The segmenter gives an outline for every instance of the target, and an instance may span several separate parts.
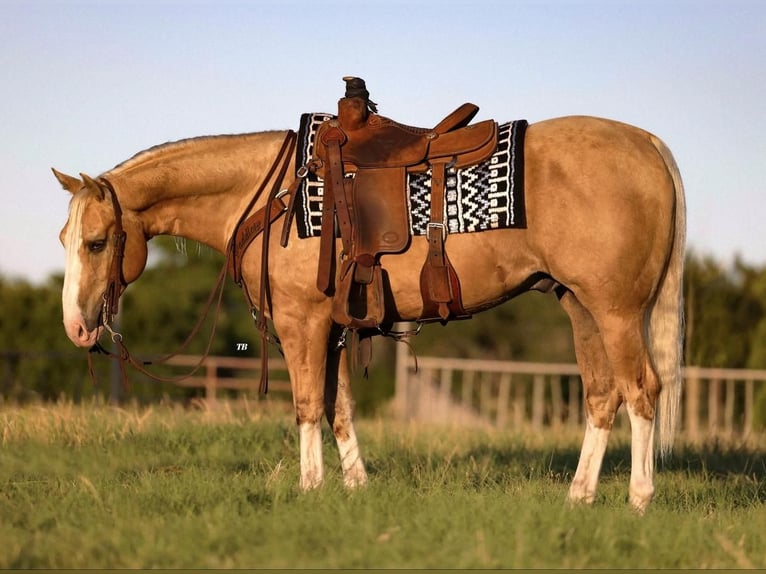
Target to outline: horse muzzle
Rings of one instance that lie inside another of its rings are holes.
[[[103,315],[100,309],[92,314],[84,314],[81,309],[70,309],[68,313],[66,307],[64,309],[64,330],[71,341],[78,347],[92,347],[96,342],[104,331]],[[96,319],[85,319],[86,315]]]
[[[94,345],[98,340],[104,330],[103,325],[99,322],[95,328],[89,328],[85,320],[80,316],[70,318],[64,317],[64,323],[65,331],[68,337],[76,346],[81,347],[88,348]]]

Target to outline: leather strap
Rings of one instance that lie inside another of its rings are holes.
[[[108,179],[101,177],[98,182],[107,189],[112,202],[115,218],[115,229],[112,237],[114,248],[108,274],[107,284],[103,296],[104,302],[102,310],[102,322],[106,325],[111,325],[119,309],[119,299],[126,284],[124,278],[122,270],[126,241],[126,235],[122,221],[122,210],[115,191]]]
[[[239,251],[236,241],[240,228],[248,217],[248,214],[253,208],[264,192],[268,183],[273,177],[276,170],[281,165],[280,173],[274,182],[271,195],[276,195],[275,189],[278,191],[287,168],[292,150],[295,144],[297,137],[294,131],[289,130],[277,156],[263,180],[235,225],[231,238],[227,246],[226,255],[228,259],[241,259],[244,253]],[[241,284],[241,276],[238,281],[234,278],[238,285]],[[268,225],[264,220],[264,230]],[[234,268],[238,267],[235,263]]]
[[[287,247],[291,226],[295,213],[296,200],[298,196],[298,191],[301,181],[308,176],[310,171],[314,172],[321,167],[321,161],[313,160],[299,168],[296,173],[296,177],[288,190],[289,200],[281,235],[280,244],[283,248]],[[296,156],[296,166],[299,161]]]
[[[444,212],[446,165],[443,161],[432,165],[431,196],[430,221],[427,226],[428,256],[426,264],[431,268],[430,280],[428,285],[429,297],[433,302],[438,303],[439,315],[445,319],[450,315],[447,305],[452,299],[449,277],[444,249],[444,243],[446,236],[446,230],[444,220]]]
[[[237,229],[234,236],[235,248],[232,257],[227,258],[227,269],[229,274],[236,283],[240,284],[242,280],[241,271],[243,257],[245,252],[249,246],[264,230],[267,225],[266,214],[267,206],[263,206],[245,220]],[[269,226],[285,212],[287,208],[281,198],[276,198],[272,203],[269,210],[268,221]]]
[[[319,261],[317,275],[317,288],[328,296],[332,295],[334,288],[335,262],[335,216],[337,216],[344,251],[349,254],[352,230],[350,216],[345,193],[341,147],[346,140],[346,134],[336,125],[330,124],[329,128],[321,133],[322,142],[327,148],[329,177],[325,180],[323,200]]]
[[[444,221],[444,204],[446,189],[447,164],[442,162],[432,164],[431,200],[430,221],[427,227],[426,238],[428,242],[428,250],[427,257],[422,269],[420,282],[423,310],[419,321],[442,320],[471,317],[463,309],[459,279],[445,251],[445,242],[447,233]]]
[[[260,312],[257,317],[256,324],[261,336],[261,377],[258,390],[264,394],[268,393],[268,382],[269,378],[268,365],[268,344],[271,340],[266,315],[267,298],[269,308],[271,308],[269,273],[268,269],[271,223],[271,214],[278,195],[297,139],[295,132],[289,131],[281,148],[279,154],[262,185],[261,190],[272,176],[277,166],[281,163],[281,167],[268,197],[262,217],[263,227],[262,251],[259,290],[258,308]],[[243,290],[253,312],[255,308],[248,290],[244,285]],[[285,211],[281,208],[280,213]]]

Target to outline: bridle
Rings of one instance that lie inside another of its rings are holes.
[[[119,310],[119,298],[127,285],[123,273],[123,265],[127,236],[122,222],[123,212],[113,186],[106,177],[99,177],[98,183],[104,186],[110,195],[115,215],[115,229],[112,237],[113,251],[108,273],[101,314],[101,324],[109,333],[119,352],[113,354],[96,341],[88,354],[89,371],[95,382],[96,376],[91,357],[95,353],[104,354],[119,362],[123,385],[127,385],[126,363],[130,365],[143,374],[159,382],[180,382],[196,373],[210,354],[223,294],[227,272],[242,289],[261,336],[261,372],[260,391],[266,393],[268,389],[268,344],[279,341],[269,333],[265,310],[265,306],[270,298],[268,271],[268,259],[271,224],[287,211],[282,237],[282,246],[286,245],[294,202],[300,180],[307,175],[306,169],[299,170],[296,178],[287,191],[280,189],[298,138],[293,130],[289,130],[274,162],[237,222],[227,246],[226,259],[206,303],[200,318],[178,350],[157,360],[151,361],[140,361],[131,355],[125,344],[122,334],[113,329],[113,322]],[[159,376],[146,370],[146,365],[163,363],[184,351],[200,329],[215,301],[216,309],[206,348],[199,361],[188,373],[175,377]],[[263,236],[258,302],[256,307],[241,273],[242,259],[248,246],[261,232]],[[274,183],[264,206],[248,217],[249,213],[262,196],[268,183],[273,177]],[[281,198],[290,195],[289,207],[285,205]]]
[[[124,229],[122,221],[122,210],[113,186],[108,179],[102,177],[97,181],[109,191],[115,216],[115,229],[112,237],[113,247],[113,253],[107,277],[107,283],[106,288],[102,296],[103,300],[101,319],[102,325],[114,337],[121,336],[113,331],[112,324],[119,310],[119,298],[127,284],[124,279],[122,268],[125,253],[126,239],[127,235]]]

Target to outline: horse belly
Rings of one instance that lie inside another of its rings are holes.
[[[445,244],[445,250],[459,277],[464,308],[473,314],[492,307],[523,291],[526,280],[541,267],[540,261],[526,247],[524,230],[513,229],[449,235]],[[393,256],[385,256],[380,260],[387,273],[398,314],[402,320],[416,319],[422,311],[422,300],[420,292],[420,272],[427,255],[427,243],[424,237],[414,237],[410,248],[406,253]]]

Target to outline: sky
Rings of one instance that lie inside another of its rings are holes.
[[[67,217],[69,195],[58,186],[49,169],[95,176],[152,145],[195,136],[297,128],[301,112],[334,111],[344,88],[343,75],[362,76],[381,114],[411,125],[432,126],[465,100],[481,106],[478,119],[538,121],[574,113],[601,116],[637,125],[660,136],[673,151],[684,179],[688,210],[688,244],[695,252],[728,264],[736,257],[753,266],[766,266],[766,234],[763,230],[766,170],[766,3],[761,0],[617,0],[333,1],[132,1],[0,0],[0,276],[39,283],[64,270],[64,251],[57,237]]]

